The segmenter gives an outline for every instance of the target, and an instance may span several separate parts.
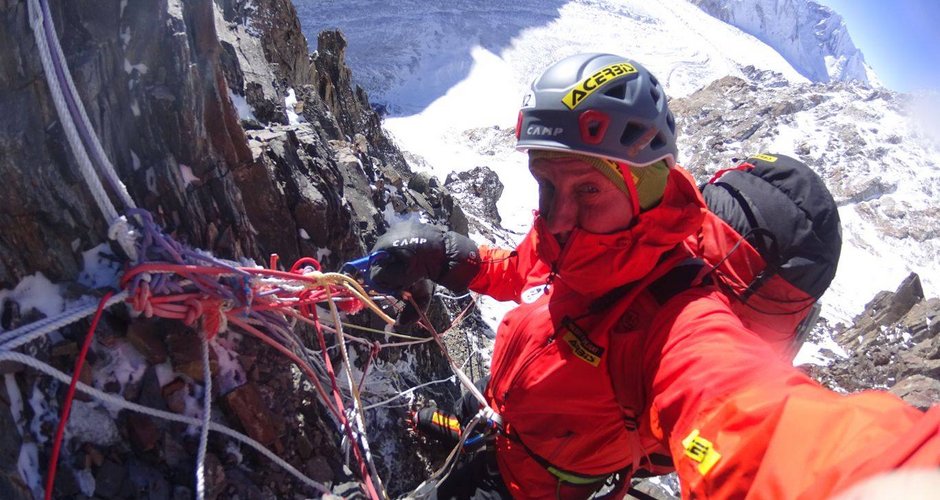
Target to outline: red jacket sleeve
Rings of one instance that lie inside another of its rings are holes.
[[[527,276],[537,262],[537,258],[525,243],[513,251],[484,245],[480,245],[481,268],[469,285],[469,290],[490,296],[501,301],[514,301],[519,302],[519,297],[526,282]]]
[[[682,483],[683,497],[718,498],[821,498],[839,491],[868,476],[893,468],[918,466],[933,467],[940,465],[940,406],[925,414],[886,392],[872,391],[846,396],[825,389],[792,366],[780,360],[769,345],[742,326],[723,295],[713,290],[700,289],[684,292],[667,303],[654,322],[651,335],[645,347],[644,362],[651,379],[645,381],[652,399],[649,417],[653,430],[669,447]]]

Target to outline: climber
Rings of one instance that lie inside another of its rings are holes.
[[[585,498],[602,489],[622,496],[631,478],[678,471],[684,497],[737,498],[752,494],[774,498],[812,498],[830,496],[885,470],[940,466],[940,406],[924,413],[881,391],[844,396],[827,390],[780,358],[770,345],[742,324],[732,311],[727,296],[708,279],[664,297],[648,287],[691,255],[683,242],[701,226],[706,206],[690,175],[676,164],[676,131],[662,85],[636,61],[609,54],[579,54],[551,65],[532,85],[520,111],[516,147],[528,153],[529,168],[539,185],[539,205],[531,231],[514,250],[477,245],[465,236],[428,225],[413,223],[393,227],[377,241],[373,251],[388,253],[371,264],[370,278],[383,289],[406,290],[428,278],[457,292],[467,289],[519,304],[503,318],[497,333],[485,398],[503,422],[493,447],[469,457],[439,485],[439,498]]]

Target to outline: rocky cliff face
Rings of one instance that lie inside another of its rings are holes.
[[[838,343],[850,354],[846,357],[835,359],[827,368],[809,367],[810,373],[833,390],[848,393],[874,388],[886,389],[924,411],[940,400],[940,298],[925,298],[918,274],[912,274],[901,283],[895,291],[883,291],[870,301],[851,326],[838,325],[830,329]],[[822,325],[817,335],[826,330],[829,325]]]
[[[399,151],[384,134],[363,90],[354,86],[344,60],[345,41],[339,32],[323,33],[311,55],[290,0],[112,1],[51,2],[51,15],[82,102],[107,155],[130,194],[174,239],[224,258],[263,261],[274,252],[287,264],[302,256],[316,256],[327,270],[363,253],[387,224],[386,215],[420,209],[442,223],[463,220],[449,193],[435,186],[408,189],[413,176]],[[52,102],[28,19],[26,0],[0,5],[0,165],[0,289],[11,288],[37,272],[64,287],[75,279],[83,265],[82,252],[107,240],[108,223],[98,211],[80,175]],[[121,412],[109,417],[92,403],[86,410],[117,438],[94,440],[79,429],[67,434],[54,494],[121,498],[129,496],[190,497],[193,490],[194,437],[179,425]],[[310,394],[298,385],[287,363],[265,347],[227,338],[238,345],[235,361],[247,375],[240,385],[219,391],[215,416],[266,445],[311,478],[334,485],[355,479],[343,466],[336,429]],[[181,402],[199,390],[201,375],[191,371],[199,357],[195,331],[178,323],[135,319],[122,312],[107,313],[89,359],[87,381],[108,380],[107,368],[133,353],[135,375],[107,389],[146,406],[182,411]],[[50,431],[58,415],[60,385],[20,365],[0,362],[6,384],[0,391],[0,422],[4,454],[0,467],[0,497],[15,498],[37,494],[37,476],[45,475]],[[314,493],[264,458],[215,435],[206,461],[210,496],[287,497]],[[69,372],[87,324],[70,327],[25,347],[24,351]],[[445,365],[435,351],[421,346],[381,352],[379,360],[394,363],[407,357],[412,374],[394,374],[398,382],[444,377]],[[392,459],[379,455],[380,475],[396,477],[392,492],[413,486],[421,465],[413,455]],[[11,293],[2,293],[2,332],[43,316]],[[370,415],[378,432],[376,448],[394,450],[401,408]],[[17,450],[33,449],[32,461],[17,460]],[[17,396],[34,402],[25,410],[14,405]],[[454,398],[453,387],[437,391],[440,399]],[[219,375],[219,353],[213,353],[213,379]]]

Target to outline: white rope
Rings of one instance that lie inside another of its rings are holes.
[[[406,390],[394,395],[391,397],[380,402],[363,407],[364,410],[369,410],[386,405],[397,399],[414,393],[418,389],[428,386],[446,382],[453,383],[455,378],[452,376],[444,379],[435,380],[411,387]]]
[[[344,365],[344,369],[352,397],[354,417],[360,435],[365,458],[378,491],[386,500],[388,496],[374,463],[369,446],[363,410],[357,385],[354,381],[348,355],[345,346],[346,339],[335,303],[332,299],[329,286],[324,288],[327,296],[327,301],[336,330],[337,340]]]
[[[402,498],[408,500],[430,498],[436,498],[436,487],[448,477],[457,461],[458,452],[462,449],[464,444],[481,420],[485,418],[481,410],[464,428],[457,444],[451,451],[440,468],[436,471],[426,480],[420,484],[409,494]]]
[[[146,415],[195,426],[203,425],[203,422],[198,419],[151,408],[127,401],[123,399],[89,386],[80,381],[76,384],[78,390],[116,408],[129,410]],[[332,493],[327,487],[309,478],[255,440],[235,430],[214,422],[209,422],[210,430],[226,435],[251,447],[281,467],[300,481],[322,493],[327,494]],[[70,384],[71,380],[70,376],[43,362],[18,352],[0,352],[0,361],[14,361],[33,368],[53,377],[65,384]]]
[[[80,172],[86,183],[97,205],[109,223],[117,218],[118,214],[105,192],[104,188],[94,171],[94,167],[82,143],[74,123],[71,119],[62,91],[55,76],[56,72],[43,31],[43,22],[52,22],[44,18],[42,11],[38,4],[38,0],[28,0],[30,21],[49,88],[59,119],[79,167]]]
[[[205,460],[208,443],[208,437],[211,420],[211,397],[212,389],[211,374],[208,350],[208,341],[205,331],[200,330],[200,336],[202,353],[204,386],[203,411],[198,451],[197,456],[196,480],[197,500],[204,500],[205,496]]]
[[[60,69],[66,83],[65,90],[69,92],[78,114],[78,118],[87,132],[87,137],[100,174],[106,178],[120,200],[128,208],[136,208],[136,205],[117,175],[113,165],[105,152],[91,123],[67,65],[65,56],[57,37],[53,36],[48,38],[39,34],[43,22],[48,23],[54,34],[55,29],[53,20],[47,6],[40,8],[37,0],[30,0],[30,7],[35,8],[40,12],[31,15],[31,21],[38,17],[36,24],[31,23],[38,43],[38,38],[44,38],[40,52],[41,58],[49,57],[51,63],[51,56],[57,56]],[[70,126],[74,129],[74,118],[71,113],[67,114],[68,118],[63,119],[63,111],[57,104],[56,108],[60,118],[63,122],[68,121]],[[54,68],[51,73],[44,59],[43,64],[48,81],[53,79]],[[61,94],[62,90],[57,80],[54,89],[50,82],[50,90]],[[112,222],[116,217],[116,212],[114,217],[108,217],[108,223]],[[55,53],[46,54],[50,47]],[[83,154],[88,158],[83,146]],[[73,152],[76,145],[72,144]]]
[[[65,311],[57,316],[46,318],[20,327],[0,335],[0,351],[6,351],[15,349],[35,339],[43,336],[95,313],[97,309],[97,304],[86,305]],[[114,295],[106,302],[104,307],[107,308],[126,299],[128,292],[124,291]]]

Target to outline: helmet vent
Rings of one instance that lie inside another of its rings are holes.
[[[666,145],[666,141],[662,134],[657,134],[650,143],[650,148],[653,150],[658,150]]]
[[[646,131],[646,127],[640,124],[630,122],[626,125],[620,140],[621,144],[625,146],[631,145],[643,136]]]
[[[650,95],[654,103],[658,105],[662,96],[662,94],[660,91],[658,86],[651,86],[650,89]]]
[[[675,132],[675,121],[673,116],[671,112],[668,112],[666,118],[666,122],[670,132],[674,134]]]
[[[626,83],[617,85],[606,91],[605,90],[605,95],[621,100],[624,100],[626,96]]]
[[[611,119],[605,113],[594,109],[583,112],[579,117],[579,123],[581,139],[588,144],[600,144],[604,138]]]

